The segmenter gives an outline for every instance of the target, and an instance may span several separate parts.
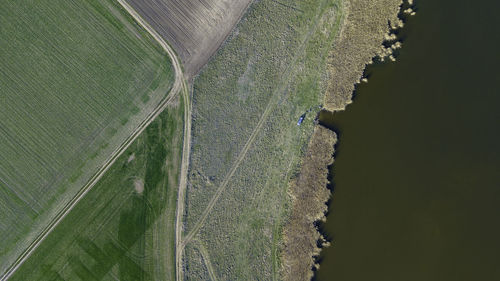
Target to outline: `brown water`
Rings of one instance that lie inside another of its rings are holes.
[[[480,1],[452,0],[417,0],[417,15],[409,18],[400,36],[404,42],[396,63],[377,64],[368,68],[369,83],[357,87],[354,103],[343,112],[333,115],[321,114],[320,121],[336,129],[340,136],[335,163],[332,170],[334,190],[326,223],[322,227],[332,241],[332,246],[323,250],[320,269],[316,275],[316,280],[355,281],[386,281],[500,280],[500,92],[498,88],[500,55],[500,2],[491,0]]]

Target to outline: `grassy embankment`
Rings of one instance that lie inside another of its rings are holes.
[[[351,0],[342,1],[345,18],[340,35],[335,41],[328,60],[329,82],[325,97],[325,109],[330,110],[342,110],[351,102],[355,84],[360,82],[366,64],[370,63],[375,56],[382,60],[386,58],[393,60],[392,51],[401,46],[392,29],[402,26],[402,22],[398,18],[398,13],[401,0],[381,0],[373,1]],[[324,128],[318,126],[309,144],[308,153],[303,160],[302,170],[297,180],[292,182],[290,191],[294,198],[291,217],[284,229],[285,236],[283,276],[285,280],[305,280],[311,278],[314,261],[312,257],[319,255],[319,249],[316,242],[325,243],[313,225],[313,221],[324,220],[325,204],[331,194],[327,188],[327,164],[333,161],[333,145],[336,141],[336,134],[326,132]]]
[[[173,73],[168,57],[146,32],[137,26],[127,14],[115,3],[107,0],[67,1],[3,1],[0,11],[0,90],[0,232],[0,274],[11,264],[51,219],[76,193],[119,144],[123,142],[138,125],[167,94],[173,80]]]
[[[195,80],[193,98],[192,154],[187,195],[184,236],[185,251],[184,258],[185,276],[189,279],[208,279],[210,275],[222,280],[270,280],[279,278],[280,264],[280,246],[282,242],[282,227],[289,210],[288,182],[298,171],[300,156],[304,154],[314,127],[313,121],[322,102],[328,76],[326,69],[327,56],[338,31],[341,19],[341,12],[337,0],[290,1],[286,4],[263,0],[254,3],[223,46]],[[306,119],[301,126],[297,126],[297,119],[307,111]]]
[[[134,142],[113,165],[99,182],[76,206],[63,220],[24,264],[20,267],[11,280],[171,280],[175,280],[174,245],[176,200],[182,150],[183,120],[183,101],[169,106]]]

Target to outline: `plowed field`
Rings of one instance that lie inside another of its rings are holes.
[[[182,60],[185,70],[185,75],[190,76],[196,74],[203,65],[209,60],[210,56],[214,53],[224,40],[235,24],[240,18],[251,0],[231,1],[233,0],[185,0],[181,1],[169,0],[127,0],[140,15],[165,39],[171,44]]]

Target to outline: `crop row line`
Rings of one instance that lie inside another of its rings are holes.
[[[124,0],[117,0],[120,5],[154,38],[169,55],[175,72],[175,81],[169,93],[165,97],[146,118],[139,125],[134,131],[112,154],[108,159],[82,188],[65,206],[43,230],[15,261],[0,278],[0,281],[4,281],[10,278],[15,272],[27,259],[54,229],[75,206],[102,177],[109,168],[157,116],[170,104],[181,88],[185,87],[181,66],[173,50]]]

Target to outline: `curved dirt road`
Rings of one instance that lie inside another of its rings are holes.
[[[26,260],[74,207],[101,178],[116,160],[131,144],[158,115],[164,110],[167,105],[171,103],[173,99],[181,89],[185,99],[185,116],[190,115],[189,98],[187,92],[181,65],[179,62],[175,53],[171,48],[124,0],[117,0],[120,5],[157,41],[170,57],[175,73],[175,81],[169,93],[140,124],[133,132],[112,154],[108,159],[82,188],[73,199],[68,202],[65,206],[15,261],[0,278],[0,281],[4,281],[10,278],[15,272]],[[187,170],[187,164],[184,160],[184,152],[183,154],[182,169],[186,171],[181,171],[181,175],[186,175]],[[185,128],[185,132],[184,147],[186,144],[186,133],[190,134]],[[176,241],[177,239],[177,231],[176,233]]]
[[[175,235],[175,256],[176,280],[179,281],[183,280],[182,255],[183,251],[182,240],[182,234],[183,226],[182,221],[184,212],[185,194],[187,183],[187,173],[188,169],[191,139],[191,103],[189,97],[189,91],[184,81],[182,92],[184,99],[184,137],[182,159],[178,194],[176,214]]]

